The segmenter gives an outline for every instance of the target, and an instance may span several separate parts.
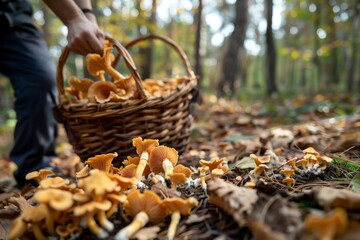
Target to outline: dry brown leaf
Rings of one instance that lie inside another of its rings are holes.
[[[134,238],[140,240],[147,240],[156,239],[158,235],[159,230],[160,232],[160,227],[156,226],[151,226],[153,227],[148,227],[140,229],[132,238]]]
[[[208,190],[210,197],[210,203],[214,204],[225,211],[232,216],[239,226],[241,227],[245,226],[246,222],[246,218],[252,211],[254,204],[258,201],[258,196],[255,190],[242,187],[238,187],[221,179],[216,179],[208,181]]]
[[[282,233],[272,230],[271,228],[260,221],[258,221],[254,219],[249,219],[248,221],[248,225],[253,234],[254,240],[283,240],[287,239],[285,235]]]
[[[21,214],[29,208],[33,208],[32,207],[29,203],[28,200],[27,200],[22,196],[18,196],[20,197],[11,197],[8,201],[8,202],[13,204],[18,207],[20,214]]]
[[[348,210],[360,210],[360,194],[346,189],[337,189],[329,187],[319,187],[314,189],[315,197],[315,198],[319,205],[323,206],[325,208],[341,207]]]
[[[201,222],[212,217],[211,216],[210,214],[202,215],[191,214],[187,219],[185,223],[187,224],[191,224]]]

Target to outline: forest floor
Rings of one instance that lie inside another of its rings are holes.
[[[163,197],[195,197],[199,204],[192,210],[191,215],[182,217],[177,228],[176,239],[304,239],[338,239],[353,240],[360,239],[360,106],[358,101],[347,97],[330,98],[320,95],[310,99],[301,97],[281,102],[258,102],[247,106],[210,96],[204,98],[204,103],[196,108],[193,135],[189,149],[179,158],[179,163],[192,168],[194,178],[199,177],[200,160],[223,159],[222,165],[230,169],[219,177],[213,177],[207,181],[207,189],[200,185],[189,187],[181,186],[174,190],[160,184],[155,184],[150,188]],[[0,239],[6,239],[12,222],[34,202],[32,198],[36,189],[32,187],[17,189],[11,179],[11,174],[15,167],[9,160],[3,158],[0,162]],[[60,167],[68,179],[75,180],[75,171],[82,169],[82,163],[72,163],[76,158],[63,132],[59,139]],[[147,225],[135,234],[134,239],[165,239],[170,221],[170,216],[160,223]],[[130,223],[131,217],[119,211],[108,219],[116,226],[110,233],[110,237]],[[253,172],[257,166],[255,158],[261,158],[271,156],[262,173]],[[77,239],[98,239],[87,229],[83,229]],[[296,164],[295,168],[286,163],[295,157],[297,162],[303,159],[308,159],[307,165]],[[285,177],[283,169],[294,169],[290,177]],[[286,178],[294,179],[295,183],[284,183]],[[308,160],[315,157],[315,161]]]

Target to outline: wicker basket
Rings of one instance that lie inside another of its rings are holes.
[[[59,104],[55,110],[56,115],[59,122],[64,124],[70,144],[73,146],[74,150],[80,157],[84,161],[93,156],[100,154],[114,152],[118,152],[118,157],[115,161],[116,165],[128,156],[135,154],[135,149],[132,145],[132,138],[140,136],[147,139],[159,139],[161,144],[177,149],[180,154],[185,151],[189,143],[193,118],[190,111],[197,93],[197,81],[184,52],[174,41],[166,37],[158,35],[149,35],[134,40],[124,47],[117,41],[113,39],[109,39],[113,44],[118,53],[115,63],[122,56],[129,71],[135,80],[139,98],[122,102],[93,103],[81,104],[70,104],[64,89],[63,67],[68,57],[70,50],[66,47],[60,57],[57,70],[57,85],[59,92]],[[146,97],[142,83],[142,80],[130,55],[126,49],[142,41],[148,40],[157,39],[163,41],[174,49],[178,54],[184,63],[187,74],[185,81],[181,88],[177,87],[174,91],[164,97]]]

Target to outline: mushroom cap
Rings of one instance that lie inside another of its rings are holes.
[[[127,159],[122,161],[123,165],[126,166],[132,164],[138,165],[140,160],[140,157],[138,156],[133,157],[129,156],[128,155]]]
[[[293,166],[295,166],[297,158],[298,157],[295,157],[291,159],[286,162],[286,165]]]
[[[53,174],[53,171],[46,169],[40,169],[39,171],[35,171],[31,172],[26,175],[26,180],[30,180],[32,179],[38,182],[38,183],[42,180],[47,178],[48,175]]]
[[[126,166],[120,170],[119,175],[123,177],[130,178],[135,177],[136,169],[137,169],[137,165],[133,164],[130,164]]]
[[[269,168],[267,165],[263,164],[259,164],[258,166],[254,168],[253,173],[256,175],[261,175],[264,171],[264,170]]]
[[[138,138],[133,138],[132,143],[133,141],[133,145],[136,149],[137,154],[141,155],[144,151],[150,153],[154,148],[159,146],[159,140],[157,139],[144,139],[144,140],[140,137],[136,137]]]
[[[74,207],[74,212],[73,210],[74,216],[82,216],[87,213],[91,213],[99,210],[102,211],[106,211],[110,209],[112,205],[112,203],[108,200],[104,200],[100,202],[94,201],[88,202],[84,204]]]
[[[208,167],[210,172],[214,169],[217,168],[218,168],[218,167],[223,161],[223,159],[214,159],[210,161],[202,160],[200,160],[199,163],[204,166],[207,166]]]
[[[308,154],[315,155],[316,156],[320,154],[312,147],[309,147],[307,148],[302,151],[304,154]]]
[[[291,178],[287,178],[283,179],[283,182],[289,185],[293,185],[295,183],[295,179]]]
[[[219,168],[216,168],[212,170],[211,173],[212,176],[218,176],[219,177],[223,175],[224,173],[224,171],[223,170]]]
[[[265,164],[270,162],[271,160],[271,156],[269,155],[262,156],[260,157],[254,154],[250,154],[250,156],[254,161],[257,166],[261,164]]]
[[[89,172],[90,170],[89,165],[85,165],[85,167],[83,167],[80,171],[76,172],[76,178],[83,178],[89,176]]]
[[[139,190],[135,190],[130,192],[127,196],[127,200],[123,206],[127,214],[133,217],[138,213],[144,211],[148,216],[150,222],[156,223],[161,221],[165,218],[167,214],[166,207],[161,204],[161,200],[159,196],[153,192],[149,190],[145,190],[142,195]]]
[[[43,180],[39,183],[40,187],[44,189],[53,188],[60,188],[69,184],[70,182],[70,180],[69,179],[65,179],[58,176],[51,178],[47,178]]]
[[[280,171],[281,173],[285,175],[285,178],[289,178],[293,173],[294,175],[294,170],[292,169],[284,169]]]
[[[109,46],[105,46],[104,49],[103,56],[101,56],[98,54],[89,54],[86,56],[87,64],[87,69],[89,73],[95,76],[99,75],[99,72],[104,71],[107,67],[111,66],[111,64],[114,60],[115,58],[113,54],[112,55],[112,50],[113,48]]]
[[[307,215],[305,218],[305,229],[310,232],[312,232],[320,239],[326,238],[327,239],[332,239],[336,236],[338,236],[345,232],[348,224],[348,219],[346,211],[342,208],[335,208],[330,214],[322,216],[312,215]]]
[[[45,204],[49,206],[53,209],[60,211],[64,211],[69,209],[73,205],[73,201],[72,194],[69,192],[58,189],[39,189],[34,195],[34,199],[39,202]]]
[[[302,160],[298,160],[296,163],[298,166],[298,164],[302,166],[302,168],[306,168],[309,164],[309,163],[308,159],[300,159]]]
[[[188,178],[190,178],[193,172],[192,173],[191,169],[181,164],[179,164],[175,166],[173,170],[173,173],[181,173],[186,174],[184,175]]]
[[[169,212],[171,213],[175,212],[179,212],[183,215],[189,215],[191,212],[191,208],[194,207],[198,206],[198,201],[193,197],[191,197],[187,199],[177,198],[165,198],[162,202],[161,204],[166,207]]]
[[[88,96],[89,102],[96,103],[96,102],[103,103],[110,101],[113,96],[112,94],[116,93],[118,91],[116,86],[113,82],[99,81],[94,83],[93,83],[88,90]]]
[[[106,172],[102,171],[97,171],[91,170],[89,176],[85,178],[79,179],[79,183],[78,181],[79,187],[82,187],[85,192],[86,193],[92,195],[103,195],[106,193],[112,192],[118,188],[118,186],[116,182],[112,181]]]
[[[172,183],[178,185],[186,182],[187,180],[187,178],[184,173],[177,173],[173,172],[168,175]]]
[[[111,180],[117,184],[117,186],[120,186],[121,190],[120,188],[121,192],[122,192],[126,190],[130,187],[135,185],[137,183],[137,179],[135,177],[131,177],[131,178],[121,176],[117,174],[108,174],[108,176]]]
[[[112,153],[96,155],[95,157],[93,157],[90,158],[84,163],[89,165],[94,169],[98,169],[109,173],[112,168],[112,162],[114,158],[118,156],[117,152]]]
[[[70,86],[74,89],[84,92],[87,92],[89,88],[94,82],[93,80],[86,78],[85,78],[81,80],[75,76],[71,76],[68,81],[69,81]]]
[[[162,162],[166,159],[167,159],[171,162],[173,166],[175,166],[178,160],[178,153],[176,149],[164,146],[158,146],[153,149],[150,154],[149,161],[149,165],[152,172],[156,173],[156,174],[164,171],[162,167]]]

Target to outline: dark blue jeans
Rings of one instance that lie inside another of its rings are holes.
[[[14,108],[16,113],[17,121],[14,134],[14,145],[10,154],[10,159],[17,164],[18,168],[14,174],[16,181],[21,188],[25,183],[25,175],[30,172],[48,166],[51,157],[55,155],[55,142],[57,134],[57,124],[52,111],[57,102],[57,93],[55,76],[55,65],[49,53],[48,48],[41,34],[32,22],[31,11],[25,11],[18,15],[14,26],[0,29],[0,72],[9,78],[14,89],[15,101]],[[24,7],[27,9],[32,8],[27,1],[18,1],[22,3],[15,6],[18,8]]]

